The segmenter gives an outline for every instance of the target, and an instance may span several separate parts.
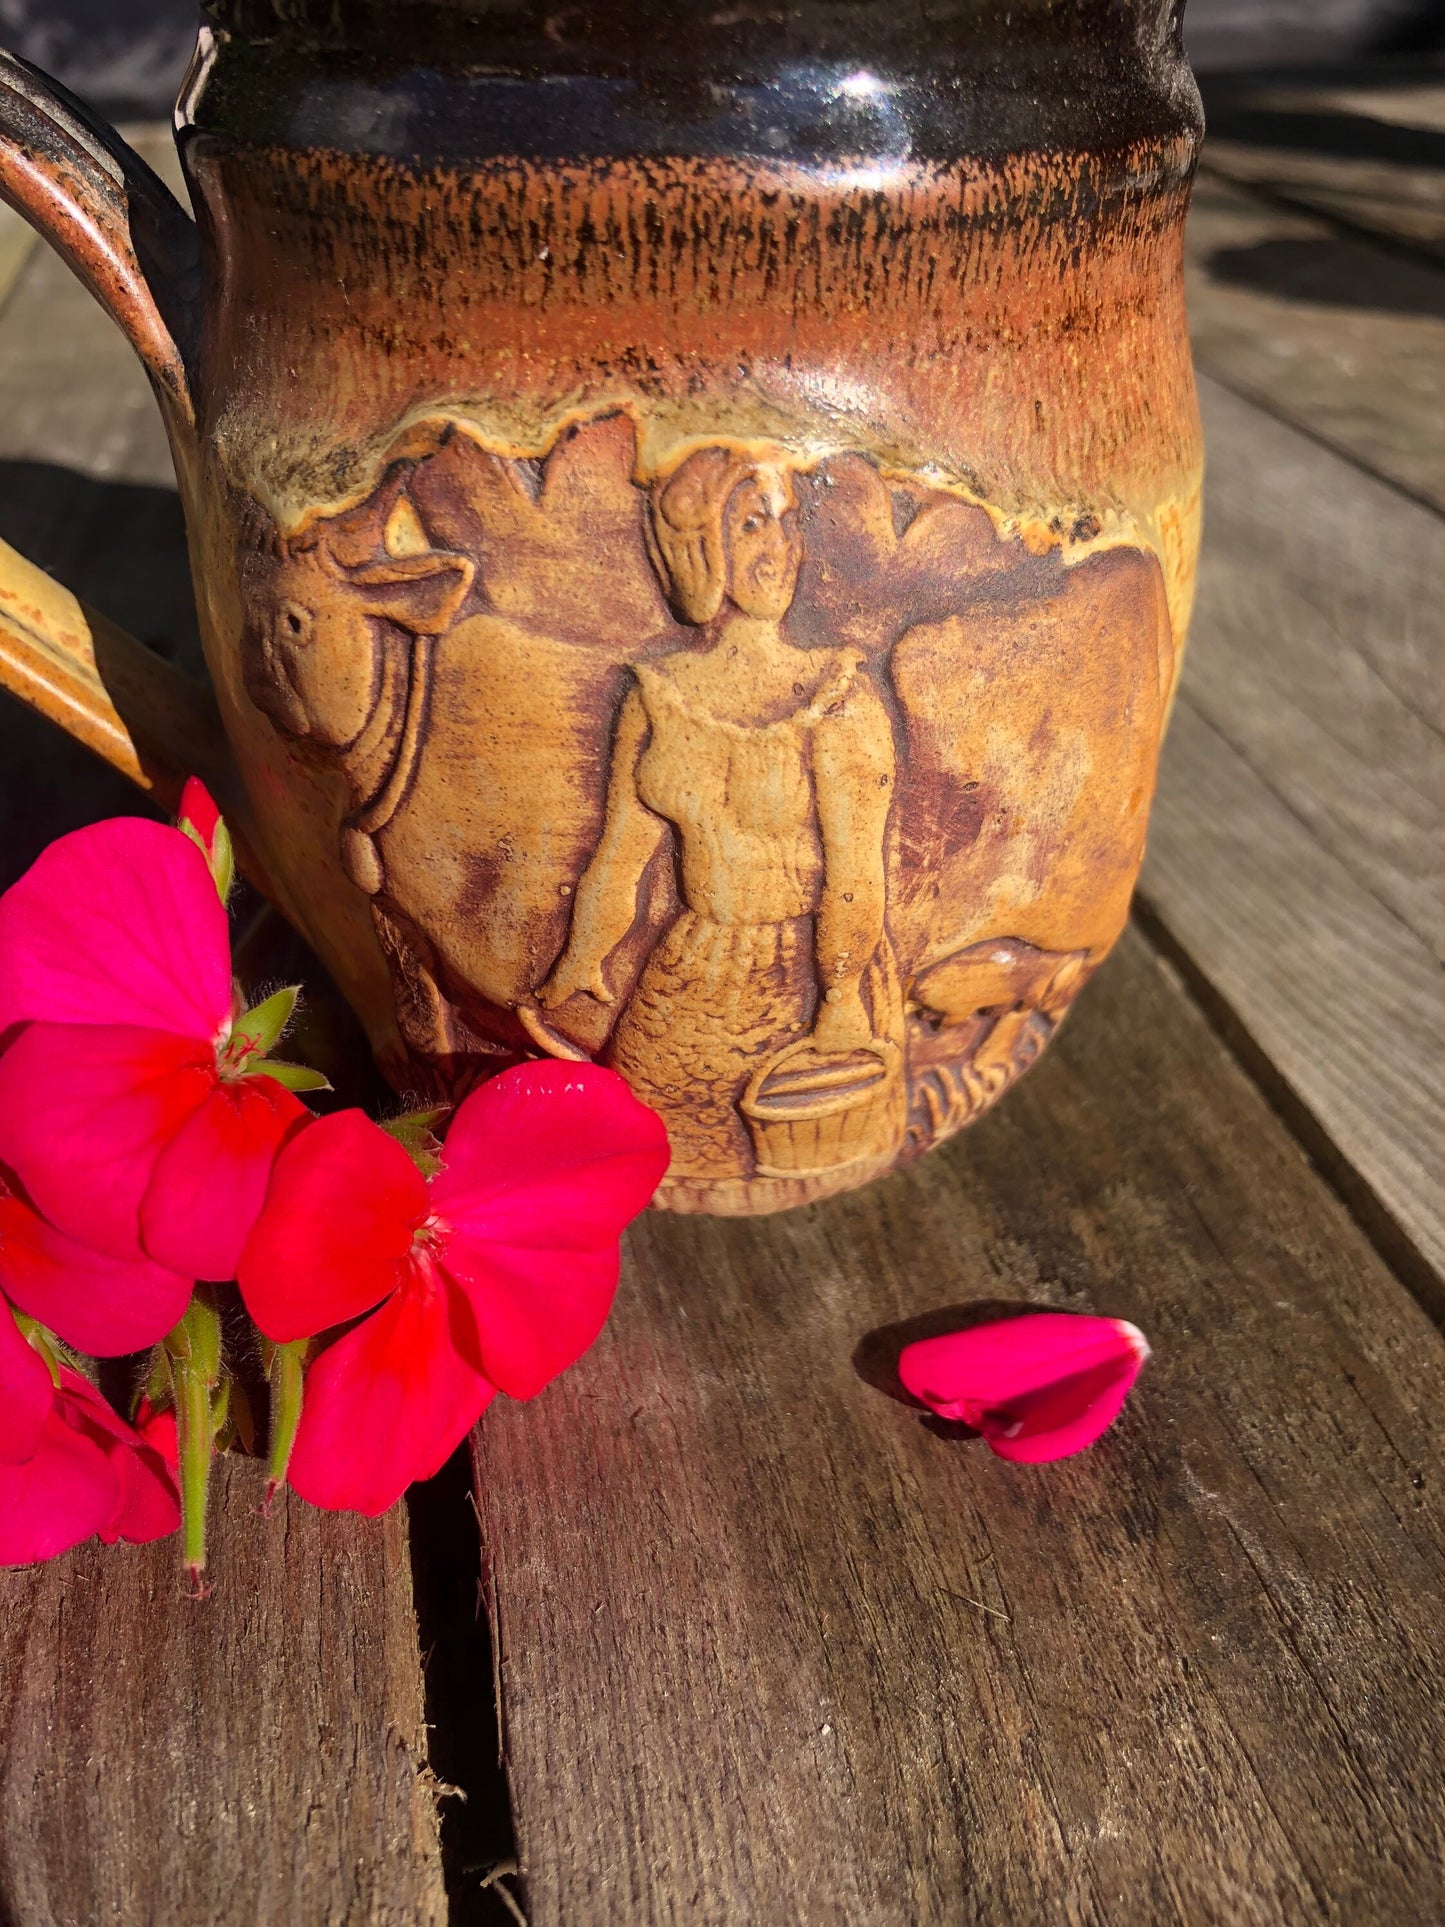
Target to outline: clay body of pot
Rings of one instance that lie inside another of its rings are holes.
[[[128,205],[139,322],[77,241],[70,250],[139,341],[167,407],[190,528],[207,655],[259,858],[281,903],[329,962],[399,1087],[448,1094],[525,1053],[597,1058],[616,1067],[668,1123],[674,1160],[659,1201],[678,1209],[766,1211],[861,1183],[976,1117],[1038,1053],[1126,920],[1189,606],[1197,537],[1199,446],[1179,280],[1181,230],[1199,123],[1172,5],[956,3],[921,24],[895,5],[718,10],[214,2],[179,110],[181,153],[197,217],[196,241],[150,185]]]

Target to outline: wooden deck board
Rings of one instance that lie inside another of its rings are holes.
[[[1206,172],[1196,184],[1187,231],[1188,293],[1191,333],[1198,368],[1271,413],[1283,417],[1437,509],[1445,511],[1445,264],[1407,255],[1340,232],[1321,219],[1279,208]]]
[[[1154,811],[1142,888],[1145,902],[1304,1107],[1437,1273],[1445,1274],[1445,982],[1437,961],[1445,951],[1445,688],[1440,675],[1445,626],[1437,585],[1445,578],[1445,522],[1206,381],[1202,385],[1210,454],[1206,493],[1207,538],[1196,621]]]
[[[38,244],[38,238],[32,228],[8,206],[0,207],[0,306],[2,306],[32,251]]]
[[[794,1219],[743,1227],[651,1219],[635,1238],[622,1307],[594,1357],[534,1412],[496,1411],[479,1434],[477,1467],[526,1896],[534,1925],[568,1919],[952,1921],[1034,1917],[1042,1893],[1059,1919],[1238,1922],[1421,1917],[1443,1903],[1434,1821],[1440,1788],[1419,1747],[1439,1707],[1421,1635],[1442,1610],[1427,1453],[1443,1355],[1434,1331],[1189,1005],[1132,942],[1091,993],[1051,1060],[965,1141],[909,1174]],[[1430,500],[1438,489],[1436,268],[1396,260],[1381,284],[1418,327],[1261,294],[1288,343],[1286,380],[1241,353],[1261,315],[1195,303],[1211,364],[1307,431],[1299,434],[1204,381],[1210,473],[1201,609],[1156,811],[1146,883],[1154,922],[1330,1144],[1354,1209],[1365,1195],[1427,1276],[1445,1257],[1445,1038],[1440,645],[1441,522],[1359,467]],[[886,1401],[856,1371],[870,1329],[980,1296],[1122,1311],[1149,1329],[1161,1354],[1125,1427],[1087,1460],[1041,1474],[1012,1471]],[[1194,254],[1277,238],[1283,216],[1216,191],[1227,218],[1193,238]],[[1381,320],[1376,366],[1349,363]],[[1409,1389],[1396,1371],[1418,1345]]]
[[[1277,203],[1317,213],[1340,225],[1445,261],[1445,80],[1427,66],[1416,79],[1391,86],[1281,86],[1265,80],[1237,80],[1205,85],[1210,135],[1205,160],[1207,170],[1271,196]]]
[[[319,1513],[291,1497],[265,1522],[256,1516],[264,1483],[260,1465],[231,1461],[217,1478],[214,1560],[220,1584],[203,1607],[183,1594],[174,1540],[143,1548],[83,1548],[39,1568],[0,1572],[0,1701],[6,1709],[0,1781],[0,1917],[21,1927],[72,1927],[101,1920],[253,1927],[258,1923],[367,1923],[374,1927],[440,1927],[447,1917],[426,1741],[404,1509],[374,1523]]]
[[[1434,1409],[1445,1348],[1176,986],[1131,935],[1049,1057],[990,1119],[908,1172],[825,1206],[753,1224],[651,1217],[633,1237],[618,1311],[592,1355],[534,1407],[495,1409],[478,1433],[477,1476],[499,1649],[503,1723],[530,1922],[961,1922],[1049,1917],[1080,1922],[1267,1922],[1422,1917],[1445,1898],[1435,1851],[1442,1561]],[[1158,1355],[1120,1428],[1085,1458],[1045,1469],[1009,1468],[878,1390],[897,1322],[977,1300],[1058,1304],[1131,1316],[1150,1334]]]

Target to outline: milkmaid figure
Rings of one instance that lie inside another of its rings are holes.
[[[616,727],[601,838],[578,886],[567,946],[537,996],[550,1010],[580,991],[614,1006],[607,961],[635,923],[642,876],[661,846],[671,843],[682,905],[655,943],[613,1026],[603,1057],[665,1118],[672,1141],[669,1203],[727,1210],[731,1184],[751,1175],[780,1179],[778,1205],[860,1181],[860,1164],[890,1161],[904,1130],[903,1002],[887,925],[886,831],[897,771],[891,718],[859,649],[802,649],[783,631],[804,557],[792,477],[780,462],[717,446],[696,451],[652,491],[650,549],[678,616],[701,629],[704,645],[636,666]]]

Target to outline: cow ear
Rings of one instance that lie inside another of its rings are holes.
[[[475,566],[470,558],[450,551],[429,550],[419,553],[393,556],[349,570],[348,581],[362,591],[368,612],[393,623],[415,635],[440,635],[449,628],[474,581]]]

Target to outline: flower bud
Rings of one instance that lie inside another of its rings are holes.
[[[213,876],[222,904],[228,900],[235,878],[234,851],[229,831],[214,801],[197,777],[188,778],[182,792],[176,826],[201,848]]]

